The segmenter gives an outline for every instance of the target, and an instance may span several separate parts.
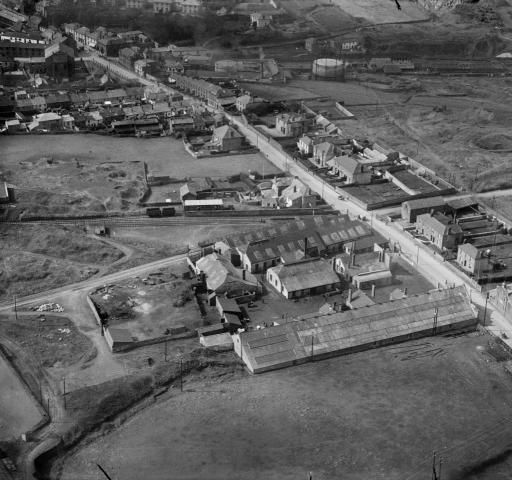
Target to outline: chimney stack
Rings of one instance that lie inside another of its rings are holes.
[[[373,297],[375,297],[375,284],[372,284],[371,295]]]

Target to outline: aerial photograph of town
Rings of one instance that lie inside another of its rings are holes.
[[[0,0],[0,480],[512,480],[512,0]]]

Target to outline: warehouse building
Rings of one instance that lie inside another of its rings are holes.
[[[340,355],[352,353],[390,344],[433,335],[440,333],[475,329],[477,322],[477,310],[470,302],[464,286],[450,289],[434,290],[428,293],[348,311],[331,313],[326,315],[314,314],[305,315],[285,324],[253,331],[237,333],[233,337],[235,350],[244,362],[251,373],[258,373]]]

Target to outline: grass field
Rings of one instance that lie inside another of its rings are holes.
[[[67,160],[60,166],[72,169],[61,173],[55,167],[51,173],[54,180],[52,193],[55,193],[55,184],[60,182],[59,175],[63,175],[69,181],[73,180],[79,190],[97,188],[97,184],[88,178],[75,178],[77,170],[73,157],[82,160],[83,168],[97,168],[100,181],[109,178],[100,165],[106,161],[108,166],[116,162],[126,162],[120,169],[134,161],[139,162],[146,161],[150,175],[167,175],[178,178],[211,176],[216,177],[223,177],[242,171],[265,169],[266,173],[277,172],[276,168],[260,154],[252,154],[213,158],[194,159],[186,152],[181,141],[170,137],[150,139],[122,138],[94,135],[78,135],[32,136],[23,136],[23,142],[18,141],[20,137],[6,137],[2,139],[2,164],[6,178],[12,183],[16,184],[16,178],[22,175],[27,176],[26,171],[31,171],[35,166],[27,164],[25,173],[19,163],[37,161],[41,156]],[[34,187],[40,184],[35,176],[29,180]],[[142,174],[141,163],[136,163],[139,173]],[[110,191],[116,186],[111,181],[108,185]],[[53,169],[43,164],[40,168]],[[114,195],[114,191],[108,195]]]
[[[8,365],[2,355],[0,358],[0,441],[11,440],[17,437],[38,423],[42,418],[34,400],[15,373],[13,369]]]
[[[0,278],[0,299],[10,298],[14,295],[25,295],[86,279],[97,273],[104,267],[122,258],[123,254],[120,250],[95,239],[87,237],[80,229],[72,227],[44,226],[25,225],[21,226],[6,226],[2,228],[0,235],[1,248],[0,255],[0,267],[2,271]]]
[[[512,382],[501,366],[486,352],[489,336],[473,334],[459,337],[427,339],[255,376],[239,375],[210,379],[208,369],[186,380],[184,394],[173,393],[165,400],[137,416],[113,433],[82,448],[66,461],[61,479],[66,480],[94,479],[94,464],[99,463],[116,477],[128,480],[143,478],[167,479],[170,471],[175,479],[305,479],[311,470],[315,479],[423,479],[431,476],[431,456],[434,449],[444,457],[443,478],[458,479],[495,479],[510,468],[509,447],[512,437],[510,405],[512,398]]]

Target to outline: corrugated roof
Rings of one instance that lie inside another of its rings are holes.
[[[318,314],[299,317],[285,324],[261,330],[241,333],[240,338],[243,348],[243,359],[251,371],[256,373],[306,361],[313,356],[343,354],[354,348],[371,347],[380,342],[407,337],[407,335],[428,335],[432,333],[434,318],[437,317],[437,329],[475,325],[477,312],[469,300],[464,287],[457,287],[452,289],[436,290],[420,295],[343,312],[335,312],[324,315]]]

